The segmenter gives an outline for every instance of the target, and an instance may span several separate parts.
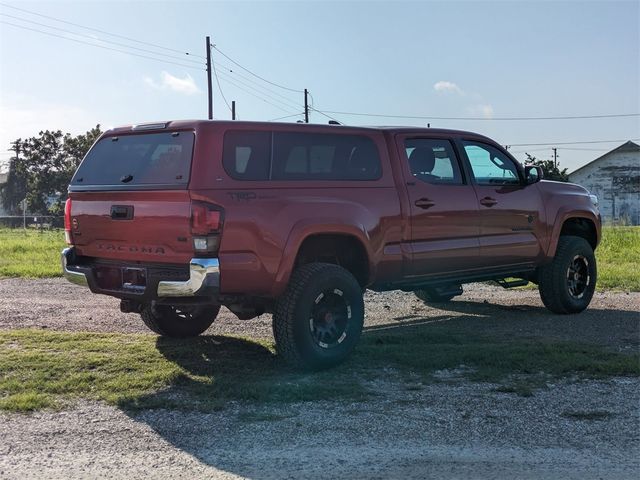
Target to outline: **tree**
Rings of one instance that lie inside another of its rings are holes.
[[[546,160],[538,159],[528,153],[525,153],[527,157],[525,164],[528,165],[538,166],[541,167],[544,173],[544,178],[548,180],[552,180],[564,182],[568,182],[569,178],[568,177],[567,168],[560,170],[557,164],[552,160]]]
[[[6,211],[11,215],[16,215],[20,213],[20,203],[25,199],[27,191],[26,178],[18,172],[17,157],[12,157],[9,163],[9,168],[6,183],[0,186],[0,202]],[[21,140],[20,138],[13,143],[17,156],[19,156]]]
[[[7,182],[2,189],[0,199],[9,211],[15,212],[16,206],[26,195],[29,213],[61,215],[67,195],[67,189],[72,176],[83,157],[102,132],[98,125],[84,134],[73,137],[70,133],[64,134],[59,130],[40,132],[38,136],[14,142],[21,154],[11,160]]]

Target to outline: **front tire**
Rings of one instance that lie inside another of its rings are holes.
[[[181,307],[166,305],[159,305],[153,302],[143,306],[140,312],[141,317],[146,326],[154,332],[162,336],[174,338],[185,338],[198,336],[209,328],[214,321],[218,314],[220,309],[220,305],[203,306]]]
[[[340,266],[324,263],[312,263],[301,266],[292,275],[284,295],[278,300],[273,317],[273,328],[277,353],[289,363],[304,370],[318,370],[328,368],[339,364],[351,353],[358,341],[362,330],[364,319],[364,306],[362,288],[352,274]]]
[[[594,294],[597,277],[597,269],[595,256],[591,246],[583,237],[569,236],[560,236],[555,256],[552,262],[539,268],[538,278],[540,296],[546,308],[555,313],[562,314],[578,313],[587,308]]]

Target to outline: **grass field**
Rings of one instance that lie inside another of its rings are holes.
[[[0,229],[0,277],[19,277],[36,278],[60,276],[59,252],[64,246],[64,239],[62,231],[29,231],[25,232],[21,229]],[[598,283],[599,288],[640,291],[640,227],[604,227],[602,242],[596,252],[599,276]]]
[[[46,231],[16,229],[0,228],[0,277],[18,277],[37,278],[61,276],[60,257],[60,251],[65,245],[63,232],[59,230]]]
[[[0,331],[0,410],[27,411],[45,408],[60,408],[78,398],[101,400],[128,409],[160,407],[209,411],[224,408],[229,401],[239,400],[263,404],[329,400],[360,401],[379,394],[379,382],[383,379],[395,379],[400,389],[418,390],[442,379],[436,373],[443,370],[458,369],[468,380],[496,382],[498,391],[529,395],[557,377],[598,378],[623,375],[640,375],[639,356],[612,352],[596,346],[569,343],[479,336],[470,326],[458,325],[431,325],[365,332],[355,354],[341,367],[312,375],[292,372],[276,357],[271,343],[231,337],[203,337],[187,340],[174,340],[139,334],[95,334],[26,330]]]
[[[630,291],[640,291],[640,226],[634,227],[604,227],[601,243],[596,251],[596,256],[598,264],[598,287],[603,288],[612,288]]]

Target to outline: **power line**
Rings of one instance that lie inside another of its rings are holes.
[[[183,61],[191,62],[202,66],[202,62],[196,60],[186,59],[172,55],[156,52],[152,50],[145,49],[109,40],[102,39],[89,35],[75,32],[61,28],[29,20],[0,12],[0,15],[21,21],[51,29],[64,32],[73,35],[91,39],[92,40],[111,44],[127,48],[173,59]]]
[[[299,106],[290,102],[287,103],[261,91],[256,88],[241,81],[233,77],[233,82],[236,82],[236,87],[238,83],[245,86],[245,87],[255,91],[260,95],[262,95],[288,108],[292,108],[296,109],[300,107]],[[228,78],[230,76],[220,71],[220,76],[224,81],[231,82],[232,80]]]
[[[218,47],[214,44],[211,46],[222,55],[234,64],[239,67],[246,71],[255,77],[267,83],[280,88],[290,91],[298,93],[303,93],[302,90],[293,89],[270,81],[262,77],[243,66],[228,56],[223,52],[217,48]]]
[[[567,147],[563,147],[562,150],[577,151],[594,151],[601,152],[609,150],[607,149],[603,149],[585,148]]]
[[[564,120],[587,119],[617,118],[626,117],[639,117],[640,113],[613,114],[595,115],[554,116],[540,117],[493,117],[489,118],[483,117],[453,117],[431,116],[418,116],[396,115],[368,113],[333,111],[323,110],[326,113],[341,115],[346,115],[372,117],[427,120],[461,120],[484,121],[522,121],[545,120]]]
[[[40,30],[0,20],[0,23],[35,32],[83,44],[107,50],[123,53],[129,55],[152,60],[163,63],[176,65],[197,70],[204,70],[204,68],[199,68],[192,65],[185,64],[139,54],[92,43],[67,37],[53,33]]]
[[[322,111],[316,109],[311,106],[310,109],[311,110],[316,112],[326,117],[339,123],[343,123],[332,117],[329,115],[328,115]]]
[[[237,76],[254,85],[261,89],[265,90],[285,100],[285,101],[292,102],[290,98],[283,95],[246,76],[239,73],[227,65],[223,64],[219,62],[216,62],[217,65],[232,74]]]
[[[45,18],[80,28],[105,34],[107,35],[150,46],[157,48],[175,52],[194,57],[205,59],[205,57],[164,46],[136,39],[94,28],[71,22],[54,17],[17,7],[0,2],[2,6],[23,12],[40,17]]]
[[[221,95],[225,103],[229,109],[231,111],[233,110],[232,109],[223,92],[218,76],[215,66],[215,62],[212,62],[212,68],[219,90]]]
[[[305,114],[302,112],[300,113],[294,114],[276,118],[268,120],[270,122],[281,120],[298,116],[301,116]]]
[[[280,110],[287,113],[291,113],[291,111],[284,108],[270,101],[269,101],[262,97],[242,87],[236,83],[236,79],[231,80],[223,77],[222,71],[220,74],[222,79],[223,80],[229,83],[240,90],[270,105],[271,105]]]
[[[635,139],[613,140],[607,140],[585,141],[561,142],[532,143],[508,144],[510,147],[519,146],[517,147],[528,146],[543,146],[550,145],[548,146],[563,145],[571,145],[588,144],[611,143],[623,143],[629,140],[636,141],[640,139],[634,138]]]
[[[272,96],[272,95],[266,93],[253,86],[246,83],[236,78],[233,78],[234,81],[239,83],[249,88],[266,97],[270,98],[274,101],[278,102],[283,105],[287,106],[288,108],[292,108],[296,109],[300,106],[294,102],[290,100],[281,100]],[[230,78],[230,75],[222,72],[220,72],[221,76],[223,75]]]

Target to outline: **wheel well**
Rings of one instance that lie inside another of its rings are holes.
[[[323,262],[339,265],[349,271],[363,287],[367,285],[369,276],[369,267],[368,256],[363,245],[356,237],[348,235],[332,234],[320,234],[307,237],[303,242],[298,252],[295,263],[295,267],[314,262]]]
[[[566,235],[578,236],[583,238],[589,242],[593,249],[595,249],[597,245],[597,237],[596,228],[594,224],[591,220],[583,218],[570,218],[565,221],[562,227],[560,234],[561,236]]]

